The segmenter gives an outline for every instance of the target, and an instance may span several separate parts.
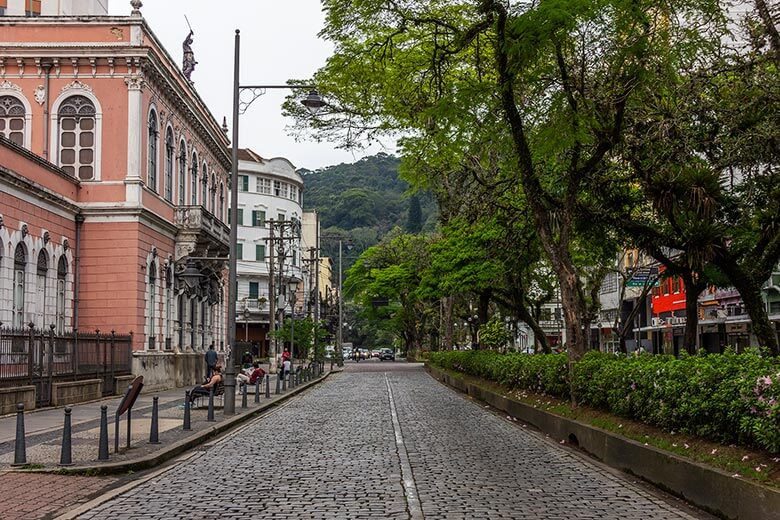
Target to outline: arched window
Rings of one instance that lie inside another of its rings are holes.
[[[207,209],[208,195],[207,191],[208,177],[208,171],[206,163],[204,161],[202,168],[202,178],[201,205]]]
[[[13,298],[12,318],[14,327],[20,328],[24,326],[25,287],[25,271],[27,259],[27,254],[25,246],[21,243],[16,245],[14,257]]]
[[[95,178],[95,128],[96,112],[95,107],[91,100],[84,96],[74,95],[64,100],[60,106],[58,116],[59,138],[59,164],[65,172],[82,180],[91,180]]]
[[[193,153],[192,158],[191,183],[191,205],[197,205],[198,174],[197,155],[194,151]]]
[[[216,213],[217,209],[216,204],[216,193],[217,189],[216,180],[214,173],[213,172],[211,176],[210,199],[210,208],[209,208],[212,213]]]
[[[68,269],[67,261],[64,255],[59,258],[57,272],[57,290],[56,313],[56,324],[57,332],[61,334],[65,332],[66,297],[66,280]]]
[[[47,276],[48,270],[48,255],[44,249],[41,249],[38,256],[37,265],[36,292],[36,301],[37,327],[43,329],[46,325]]]
[[[149,288],[149,311],[148,330],[147,334],[148,340],[148,349],[151,350],[155,349],[155,338],[156,324],[155,320],[156,314],[156,266],[155,262],[151,262],[149,266],[149,276],[148,280]]]
[[[174,153],[174,147],[173,134],[171,129],[169,126],[166,130],[165,149],[165,183],[164,196],[167,201],[172,202],[173,198],[173,185]]]
[[[156,112],[152,109],[149,113],[148,126],[148,187],[157,193],[157,175],[158,153],[158,140],[159,132]]]
[[[219,208],[219,213],[218,218],[223,221],[224,221],[224,199],[225,195],[224,192],[224,184],[220,182]]]
[[[180,143],[179,162],[178,175],[179,173],[178,186],[178,205],[185,205],[186,169],[186,145],[184,139]]]
[[[14,96],[4,95],[0,97],[0,134],[19,146],[24,146],[25,118],[25,107],[21,100]]]

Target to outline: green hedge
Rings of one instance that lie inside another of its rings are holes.
[[[492,381],[517,389],[524,389],[568,399],[573,391],[578,403],[670,430],[689,433],[724,443],[740,443],[780,453],[780,359],[760,356],[754,353],[673,357],[652,355],[626,356],[590,352],[574,366],[572,378],[569,382],[566,354],[530,355],[513,353],[503,354],[491,351],[455,351],[430,353],[429,360],[432,364]]]

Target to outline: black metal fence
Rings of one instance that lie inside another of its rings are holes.
[[[0,328],[0,386],[5,388],[19,386],[36,385],[36,406],[46,406],[51,403],[52,383],[93,379],[103,379],[103,395],[115,394],[115,377],[131,374],[132,352],[132,335],[118,335],[113,332],[107,334],[97,331],[93,333],[71,332],[56,335],[53,328],[46,331],[33,328]]]

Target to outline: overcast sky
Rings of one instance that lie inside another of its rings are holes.
[[[308,78],[323,64],[332,51],[332,44],[316,37],[325,22],[320,0],[144,0],[141,12],[155,34],[181,67],[182,43],[189,31],[184,15],[188,18],[194,32],[193,52],[198,63],[191,77],[197,90],[219,122],[226,116],[230,126],[232,109],[233,47],[235,29],[241,29],[241,84],[285,84],[289,78]],[[314,169],[343,162],[353,162],[363,156],[381,151],[379,147],[355,153],[335,149],[332,143],[298,142],[288,136],[285,128],[290,122],[281,116],[281,107],[287,90],[269,90],[265,95],[255,101],[240,121],[240,146],[250,148],[265,158],[284,156],[298,167]],[[129,0],[109,0],[109,13],[117,15],[129,15],[131,8]]]

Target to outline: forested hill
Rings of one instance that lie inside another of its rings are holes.
[[[348,256],[352,256],[374,244],[393,227],[398,226],[410,232],[432,229],[435,225],[435,204],[429,194],[406,195],[409,185],[398,177],[399,159],[391,155],[380,153],[359,160],[355,163],[334,165],[315,171],[299,170],[304,182],[304,209],[315,209],[320,213],[322,233],[326,235],[342,237],[351,241],[355,248]],[[323,250],[335,258],[337,251],[327,240],[323,240]]]

